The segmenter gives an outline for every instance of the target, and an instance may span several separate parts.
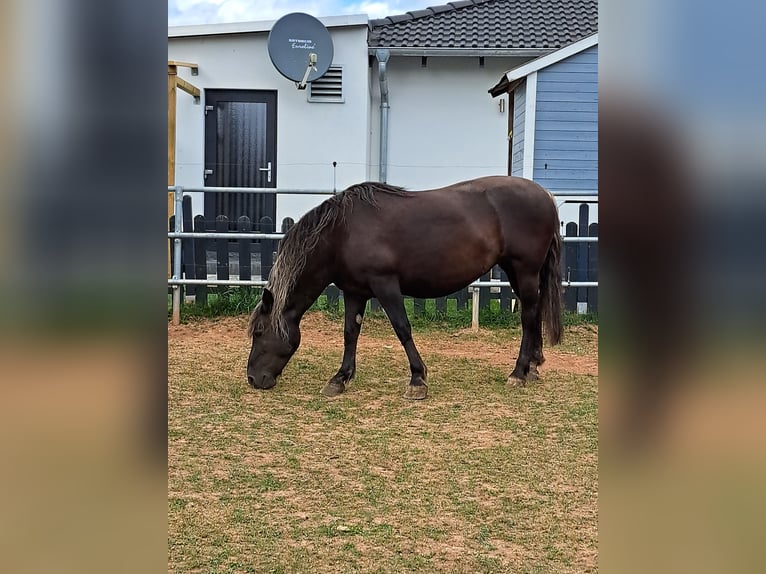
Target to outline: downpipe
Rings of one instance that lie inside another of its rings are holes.
[[[378,64],[380,91],[380,149],[379,156],[380,160],[379,169],[379,181],[383,183],[387,181],[388,145],[389,101],[389,95],[387,69],[387,64],[389,59],[390,53],[388,49],[378,49],[375,53]]]

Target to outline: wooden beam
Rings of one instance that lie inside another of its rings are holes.
[[[191,63],[179,61],[170,61],[169,59],[168,64],[170,66],[178,66],[191,68],[193,76],[198,74],[198,65],[194,63]]]
[[[196,98],[200,98],[200,90],[195,86],[189,83],[176,75],[176,83],[177,87]]]

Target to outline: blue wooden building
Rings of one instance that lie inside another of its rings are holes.
[[[508,95],[509,115],[509,174],[535,180],[553,193],[582,191],[582,195],[598,194],[598,35],[597,33],[506,72],[498,84],[488,91],[494,96]]]

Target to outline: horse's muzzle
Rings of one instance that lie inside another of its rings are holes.
[[[247,378],[249,383],[253,388],[262,389],[270,389],[276,385],[276,377],[265,374],[259,376],[255,376],[248,374]]]

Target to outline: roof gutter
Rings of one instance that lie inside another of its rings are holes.
[[[388,49],[376,49],[375,56],[378,62],[378,66],[380,90],[380,124],[379,181],[383,183],[387,182],[388,142],[389,96],[388,84],[387,65],[390,53]]]
[[[555,51],[555,48],[465,48],[411,47],[370,47],[368,51],[370,55],[376,55],[378,50],[385,50],[392,56],[425,56],[476,57],[538,57]]]

